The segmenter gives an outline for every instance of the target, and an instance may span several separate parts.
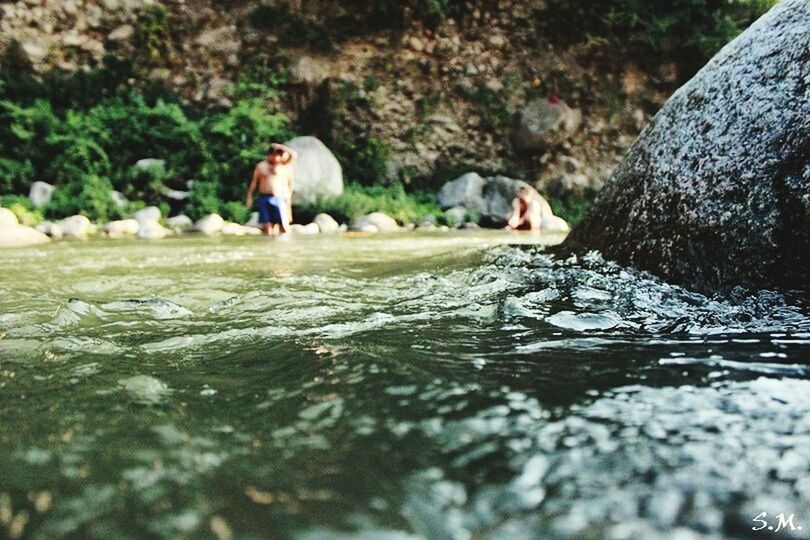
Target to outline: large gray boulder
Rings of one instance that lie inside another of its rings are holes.
[[[738,285],[760,288],[805,287],[810,283],[810,53],[810,3],[806,0],[784,0],[722,50],[695,77],[676,92],[644,130],[581,223],[572,233],[571,242],[601,250],[606,257],[651,271],[668,280],[701,291],[723,290]]]
[[[502,225],[506,223],[507,217],[511,210],[511,205],[521,186],[529,189],[531,196],[539,203],[543,217],[552,216],[553,212],[549,204],[537,191],[524,181],[512,179],[504,176],[497,176],[484,178],[473,172],[465,174],[458,178],[443,185],[438,194],[438,203],[444,209],[463,207],[478,214],[495,225]]]
[[[284,144],[298,153],[298,158],[294,165],[295,190],[293,197],[293,204],[312,204],[320,200],[329,199],[339,196],[343,191],[343,179],[341,165],[329,149],[316,137],[305,136],[294,138]]]
[[[518,151],[535,151],[547,148],[561,143],[574,134],[581,124],[582,116],[579,110],[573,109],[563,102],[553,102],[543,99],[539,99],[530,102],[514,114],[511,136],[513,144]]]

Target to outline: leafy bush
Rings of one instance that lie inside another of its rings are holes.
[[[320,212],[326,212],[339,221],[349,222],[361,216],[377,211],[386,213],[401,223],[418,222],[422,217],[430,215],[441,217],[443,213],[436,203],[434,195],[422,193],[407,193],[401,184],[395,184],[388,186],[365,186],[355,183],[346,186],[343,194],[334,199],[322,201],[313,206],[296,207],[295,214],[297,221],[307,221]]]
[[[76,214],[82,214],[93,220],[103,221],[114,218],[120,217],[117,207],[110,195],[112,187],[108,179],[91,174],[87,174],[82,176],[77,180],[55,188],[51,202],[45,209],[45,215],[50,218],[59,218]]]
[[[6,196],[0,196],[0,207],[6,208],[10,210],[14,213],[21,224],[29,226],[35,226],[43,220],[42,213],[37,209],[33,205],[27,197],[15,195],[8,195]]]
[[[551,197],[547,199],[555,215],[559,216],[566,220],[572,228],[575,225],[584,217],[585,213],[595,197],[596,193],[592,191],[578,194],[572,193],[567,194],[557,197]]]
[[[698,68],[721,47],[776,3],[777,0],[675,0],[667,2],[651,2],[643,0],[598,0],[591,2],[573,2],[569,0],[547,0],[545,8],[537,12],[537,23],[553,41],[564,43],[578,42],[591,44],[593,50],[603,49],[609,52],[621,54],[631,53],[632,57],[652,63],[661,61],[661,53],[667,53],[693,71]]]

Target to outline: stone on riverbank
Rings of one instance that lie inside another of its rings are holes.
[[[548,232],[569,232],[570,228],[569,224],[563,219],[561,217],[552,215],[542,218],[541,223],[542,230]]]
[[[222,235],[229,236],[241,236],[262,234],[260,230],[252,227],[232,222],[225,222],[220,232]]]
[[[146,227],[158,222],[162,216],[160,209],[155,206],[149,206],[135,212],[132,217],[138,222],[141,227]]]
[[[193,230],[197,232],[200,232],[206,235],[212,235],[220,232],[225,224],[224,220],[220,215],[213,213],[202,218],[195,223]]]
[[[135,219],[126,219],[124,220],[118,220],[109,222],[104,226],[104,230],[110,238],[119,238],[137,235],[140,229],[140,223]]]
[[[343,178],[341,165],[333,154],[319,139],[309,136],[297,137],[284,144],[299,153],[295,166],[295,189],[293,197],[294,204],[313,204],[320,200],[329,199],[339,196],[343,191]]]
[[[314,223],[311,223],[306,225],[298,224],[292,224],[290,227],[291,232],[302,235],[316,235],[320,233],[320,229],[318,225]]]
[[[400,230],[400,228],[395,219],[382,212],[375,212],[361,217],[352,222],[350,229],[363,232],[396,232]],[[373,231],[369,230],[369,226],[373,227],[377,230]]]
[[[479,215],[496,226],[506,225],[506,219],[511,209],[512,200],[516,197],[519,189],[525,186],[529,191],[531,197],[541,206],[541,214],[543,218],[553,216],[552,209],[548,203],[537,191],[524,181],[498,176],[483,178],[475,172],[469,172],[452,181],[445,183],[438,195],[438,203],[444,209],[463,208]],[[459,213],[458,209],[453,212]]]
[[[194,224],[192,220],[187,216],[183,214],[171,217],[166,220],[167,227],[172,230],[175,234],[189,231],[193,228]]]
[[[11,247],[20,247],[45,243],[50,242],[50,238],[43,233],[31,227],[17,224],[4,224],[0,226],[0,248]]]
[[[758,288],[806,287],[810,279],[810,101],[807,97],[810,90],[810,4],[805,0],[784,0],[723,49],[696,76],[677,91],[644,130],[581,223],[572,232],[570,242],[601,250],[605,257],[648,270],[668,280],[705,293],[739,286]]]
[[[75,215],[63,219],[58,222],[57,223],[61,229],[64,237],[75,239],[87,239],[89,234],[94,231],[91,222],[86,216],[80,215]]]
[[[35,228],[39,231],[45,234],[55,241],[63,237],[63,232],[61,227],[58,223],[54,223],[50,221],[44,221],[39,223]]]
[[[320,232],[325,233],[334,233],[338,232],[340,227],[337,221],[333,217],[328,214],[324,213],[320,213],[314,217],[313,221],[319,228]]]

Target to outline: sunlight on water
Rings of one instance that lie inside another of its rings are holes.
[[[284,244],[260,239],[174,239],[156,243],[118,242],[61,243],[39,249],[6,250],[0,265],[0,532],[14,525],[29,537],[195,537],[227,532],[237,538],[486,538],[591,537],[646,538],[747,536],[757,513],[792,513],[810,529],[810,319],[805,297],[735,290],[726,298],[707,298],[605,261],[598,253],[569,255],[526,244],[538,237],[492,233],[302,239]]]

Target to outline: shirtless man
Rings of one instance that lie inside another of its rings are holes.
[[[525,230],[536,231],[541,229],[542,212],[539,203],[531,197],[529,189],[524,186],[520,187],[517,195],[512,202],[512,210],[508,216],[506,229],[511,230]]]
[[[292,218],[291,201],[293,189],[293,163],[297,157],[297,152],[281,144],[273,143],[269,148],[266,160],[257,164],[247,193],[246,204],[248,208],[252,207],[254,190],[258,189],[259,194],[258,207],[262,230],[265,235],[274,234],[287,232]]]

